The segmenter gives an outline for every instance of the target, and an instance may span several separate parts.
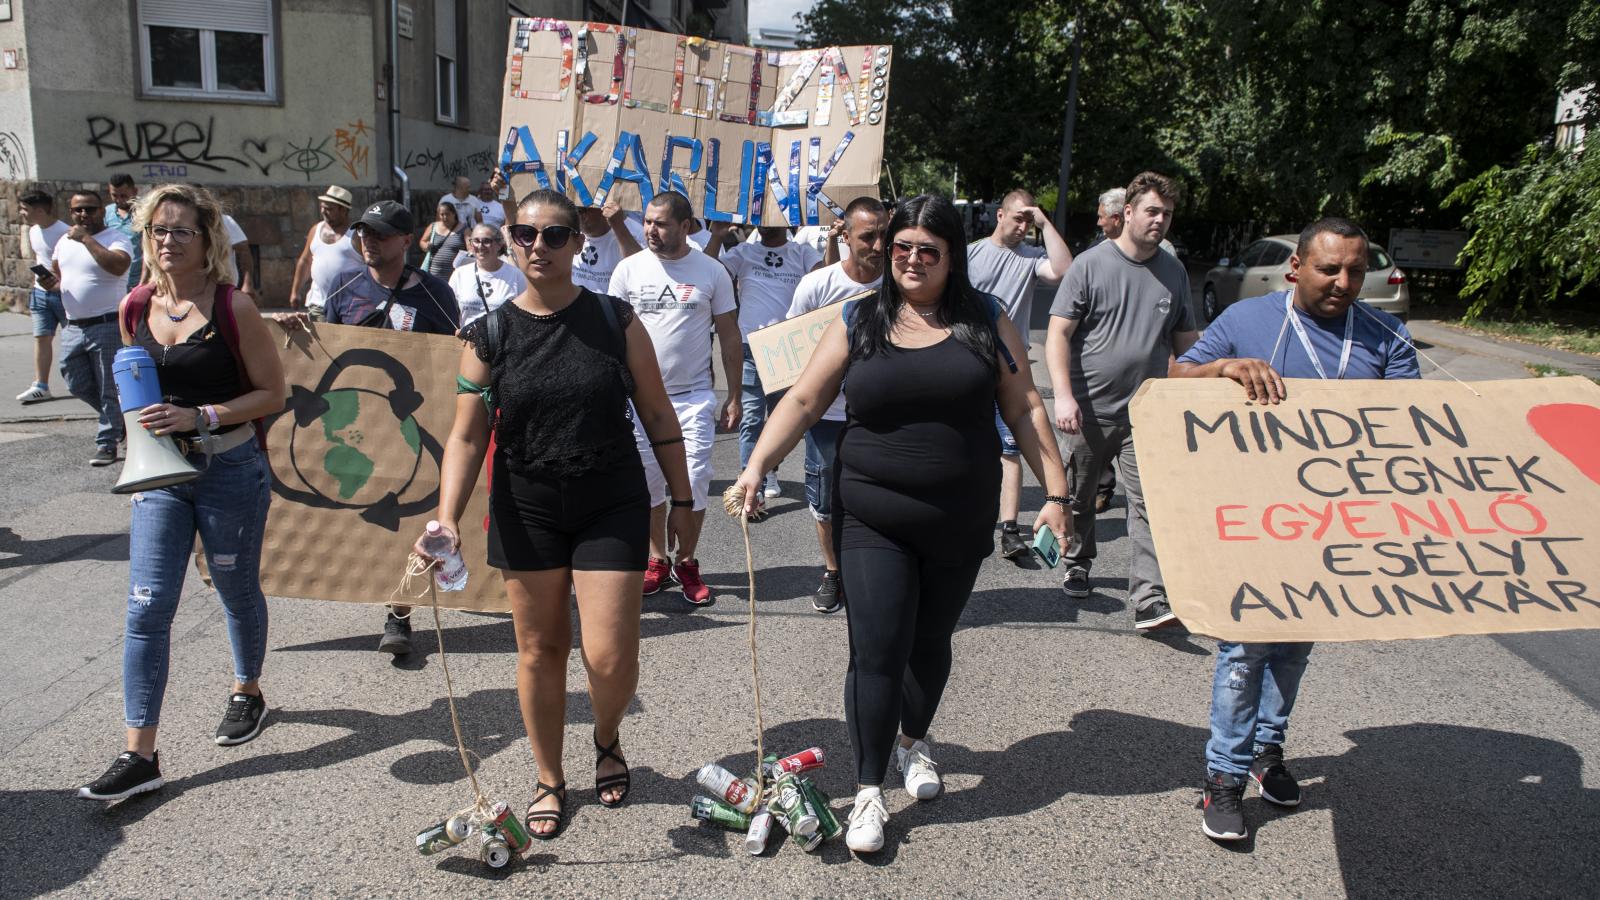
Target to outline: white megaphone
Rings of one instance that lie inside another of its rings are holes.
[[[144,348],[135,346],[122,348],[115,355],[113,369],[127,436],[127,456],[119,479],[112,489],[113,493],[123,494],[180,484],[198,478],[201,473],[190,464],[170,436],[154,436],[138,422],[140,410],[163,401],[154,360]]]

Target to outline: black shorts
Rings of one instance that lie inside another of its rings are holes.
[[[527,477],[508,470],[501,452],[494,457],[488,536],[487,561],[492,567],[516,572],[568,568],[587,571],[643,571],[648,557],[649,497],[642,464],[635,459],[630,466],[574,477]]]

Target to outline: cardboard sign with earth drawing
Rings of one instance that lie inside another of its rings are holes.
[[[1289,398],[1279,405],[1248,404],[1241,386],[1227,379],[1156,379],[1145,382],[1131,406],[1133,431],[1150,524],[1172,609],[1193,632],[1241,642],[1375,640],[1600,627],[1600,387],[1582,377],[1466,383],[1435,381],[1286,381]]]
[[[877,45],[772,51],[629,27],[546,18],[512,19],[502,110],[500,164],[518,198],[539,187],[565,192],[581,206],[601,207],[609,198],[629,210],[640,210],[657,193],[673,189],[689,197],[697,218],[741,224],[812,225],[829,222],[856,196],[877,197],[887,113],[891,48]]]
[[[290,391],[285,411],[269,420],[268,438],[273,494],[264,541],[261,578],[264,592],[273,596],[387,604],[404,571],[411,546],[437,511],[443,446],[454,421],[461,342],[453,337],[319,324],[312,333],[298,332],[280,353]],[[486,564],[487,475],[480,477],[460,523],[463,555],[471,575],[465,591],[437,594],[441,607],[485,611],[507,611],[502,577]]]

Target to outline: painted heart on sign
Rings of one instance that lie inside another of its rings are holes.
[[[1593,481],[1600,484],[1600,408],[1583,404],[1562,403],[1536,406],[1529,410],[1526,419],[1541,438],[1575,465]]]

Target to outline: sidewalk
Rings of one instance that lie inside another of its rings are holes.
[[[1406,324],[1414,338],[1420,343],[1431,346],[1444,347],[1474,356],[1515,363],[1520,366],[1543,365],[1558,368],[1574,374],[1600,380],[1600,358],[1516,341],[1504,338],[1485,338],[1456,327],[1433,321],[1411,320]],[[1465,379],[1469,376],[1458,374]]]
[[[59,373],[58,358],[53,357],[50,378],[50,389],[57,399],[25,406],[13,398],[33,381],[32,322],[28,315],[0,312],[0,424],[97,419],[96,414],[89,406],[70,395]]]

